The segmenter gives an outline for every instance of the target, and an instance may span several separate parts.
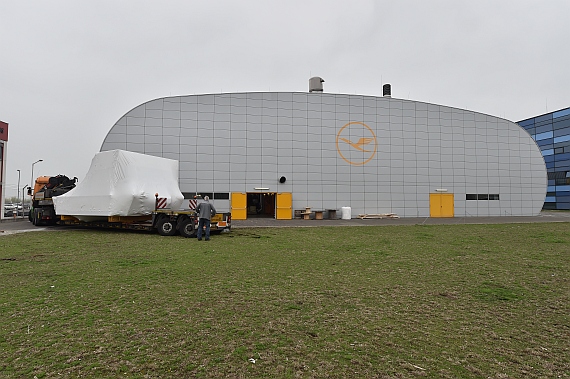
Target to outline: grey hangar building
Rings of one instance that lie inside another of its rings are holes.
[[[302,210],[349,211],[352,216],[361,215],[395,214],[404,217],[528,216],[539,214],[543,206],[547,189],[547,171],[541,149],[527,131],[514,122],[477,112],[422,102],[392,98],[389,85],[384,85],[384,97],[327,93],[322,91],[322,79],[314,77],[309,80],[309,92],[256,92],[205,94],[166,97],[152,100],[131,109],[113,125],[102,143],[101,151],[119,149],[179,160],[179,186],[186,199],[192,199],[197,195],[210,196],[219,211],[231,211],[234,220],[263,216],[290,220]]]

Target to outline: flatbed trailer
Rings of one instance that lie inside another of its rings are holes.
[[[62,225],[84,227],[106,229],[112,229],[135,230],[153,232],[155,231],[162,236],[171,236],[179,233],[182,237],[195,237],[198,225],[198,216],[194,210],[183,210],[179,211],[161,210],[156,210],[149,215],[141,216],[110,216],[105,220],[83,221],[74,216],[61,215],[55,224]],[[211,233],[218,233],[231,230],[231,213],[219,213],[212,217],[210,224]]]

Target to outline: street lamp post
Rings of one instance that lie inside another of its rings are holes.
[[[26,187],[28,187],[27,183],[22,189],[22,217],[24,217],[24,205],[25,191]]]
[[[33,192],[34,184],[34,176],[33,174],[34,170],[34,166],[35,164],[43,161],[44,160],[40,159],[39,160],[33,163],[32,162],[31,171],[31,180],[30,187],[32,190]]]
[[[20,200],[20,170],[18,170],[18,187],[16,188],[18,191],[18,196],[17,198],[19,202]],[[24,214],[24,204],[22,204],[22,214]],[[18,212],[18,204],[16,204],[16,215]]]

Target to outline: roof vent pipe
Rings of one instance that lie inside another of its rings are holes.
[[[319,77],[313,77],[309,79],[309,92],[323,92],[323,86],[322,84],[324,81],[325,80]]]
[[[384,84],[383,87],[383,97],[386,97],[391,98],[391,85],[389,84]]]

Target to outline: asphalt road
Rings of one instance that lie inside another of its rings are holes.
[[[310,220],[296,219],[290,220],[277,220],[270,218],[250,218],[246,220],[236,220],[232,221],[232,228],[269,227],[310,227],[333,226],[372,226],[395,225],[416,225],[469,224],[493,224],[516,223],[561,222],[570,222],[570,212],[566,211],[542,211],[538,216],[511,216],[489,217],[422,218],[351,219],[349,220],[338,219]],[[57,230],[59,227],[37,227],[31,224],[27,219],[6,219],[0,220],[0,236],[31,231],[42,231]]]

